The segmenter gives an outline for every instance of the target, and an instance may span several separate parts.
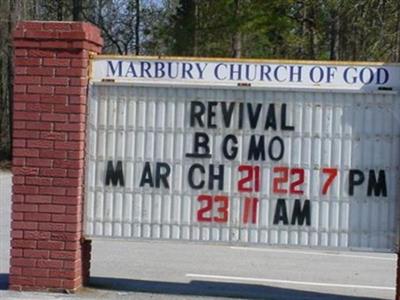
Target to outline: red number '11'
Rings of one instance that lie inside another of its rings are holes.
[[[247,198],[246,196],[244,204],[243,223],[245,224],[249,223],[250,219],[252,224],[256,224],[257,223],[258,205],[259,201],[258,198]]]
[[[238,185],[237,187],[239,192],[259,192],[260,184],[260,167],[258,166],[245,165],[241,165],[238,167],[238,171],[245,174],[243,178],[242,178],[238,181]]]

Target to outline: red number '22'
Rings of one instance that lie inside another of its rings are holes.
[[[300,187],[304,182],[304,169],[298,168],[294,168],[290,169],[287,167],[275,167],[273,170],[274,173],[280,173],[281,176],[274,177],[273,182],[273,193],[277,193],[282,194],[289,192],[291,194],[299,195],[303,195],[304,191]],[[284,187],[282,185],[289,182],[289,174],[291,181],[289,187],[289,191]]]

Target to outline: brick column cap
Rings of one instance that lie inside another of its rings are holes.
[[[14,45],[16,49],[20,48],[53,49],[84,49],[98,53],[103,45],[103,41],[100,30],[92,24],[85,22],[68,22],[70,21],[56,22],[30,21],[22,21],[17,23],[16,27],[13,33]]]

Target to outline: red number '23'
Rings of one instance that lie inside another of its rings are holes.
[[[209,222],[226,223],[228,220],[228,212],[229,204],[228,197],[219,195],[214,196],[208,195],[199,195],[197,200],[202,203],[206,204],[197,211],[197,220],[200,222]],[[216,208],[216,215],[213,215],[213,209],[214,205]]]

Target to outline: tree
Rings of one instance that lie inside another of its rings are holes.
[[[138,0],[136,0],[135,5],[136,12],[135,25],[135,54],[138,55],[139,55],[140,51],[140,1]]]
[[[174,38],[174,42],[172,46],[172,51],[175,55],[188,56],[192,56],[197,54],[196,35],[196,27],[197,17],[196,13],[198,5],[197,6],[196,0],[180,0],[176,13],[173,17]]]
[[[232,44],[232,56],[236,58],[240,58],[241,57],[242,43],[242,38],[240,29],[237,25],[233,33]],[[240,14],[240,5],[241,1],[239,0],[234,0],[234,4],[233,15],[234,19],[238,18]]]
[[[12,106],[13,92],[13,79],[14,75],[13,68],[13,58],[12,37],[11,33],[14,28],[16,20],[20,19],[23,13],[22,10],[22,0],[15,1],[10,0],[8,1],[1,1],[0,4],[2,15],[1,14],[2,25],[0,29],[0,43],[3,45],[0,54],[0,72],[1,70],[0,79],[0,160],[10,159],[11,157],[12,118],[13,114]]]
[[[73,21],[82,21],[82,0],[73,0],[72,16]]]
[[[139,40],[140,42],[140,4],[138,0],[91,0],[83,11],[83,15],[84,19],[98,26],[101,30],[105,39],[105,43],[103,51],[106,53],[116,53],[121,54],[138,53],[140,48]]]
[[[11,121],[12,81],[13,71],[12,64],[11,31],[16,20],[34,19],[39,20],[82,20],[94,23],[101,29],[105,44],[103,53],[158,55],[271,58],[392,61],[400,62],[400,1],[396,0],[258,0],[63,0],[56,1],[40,0],[0,0],[0,89],[0,160],[9,155],[11,142]]]

